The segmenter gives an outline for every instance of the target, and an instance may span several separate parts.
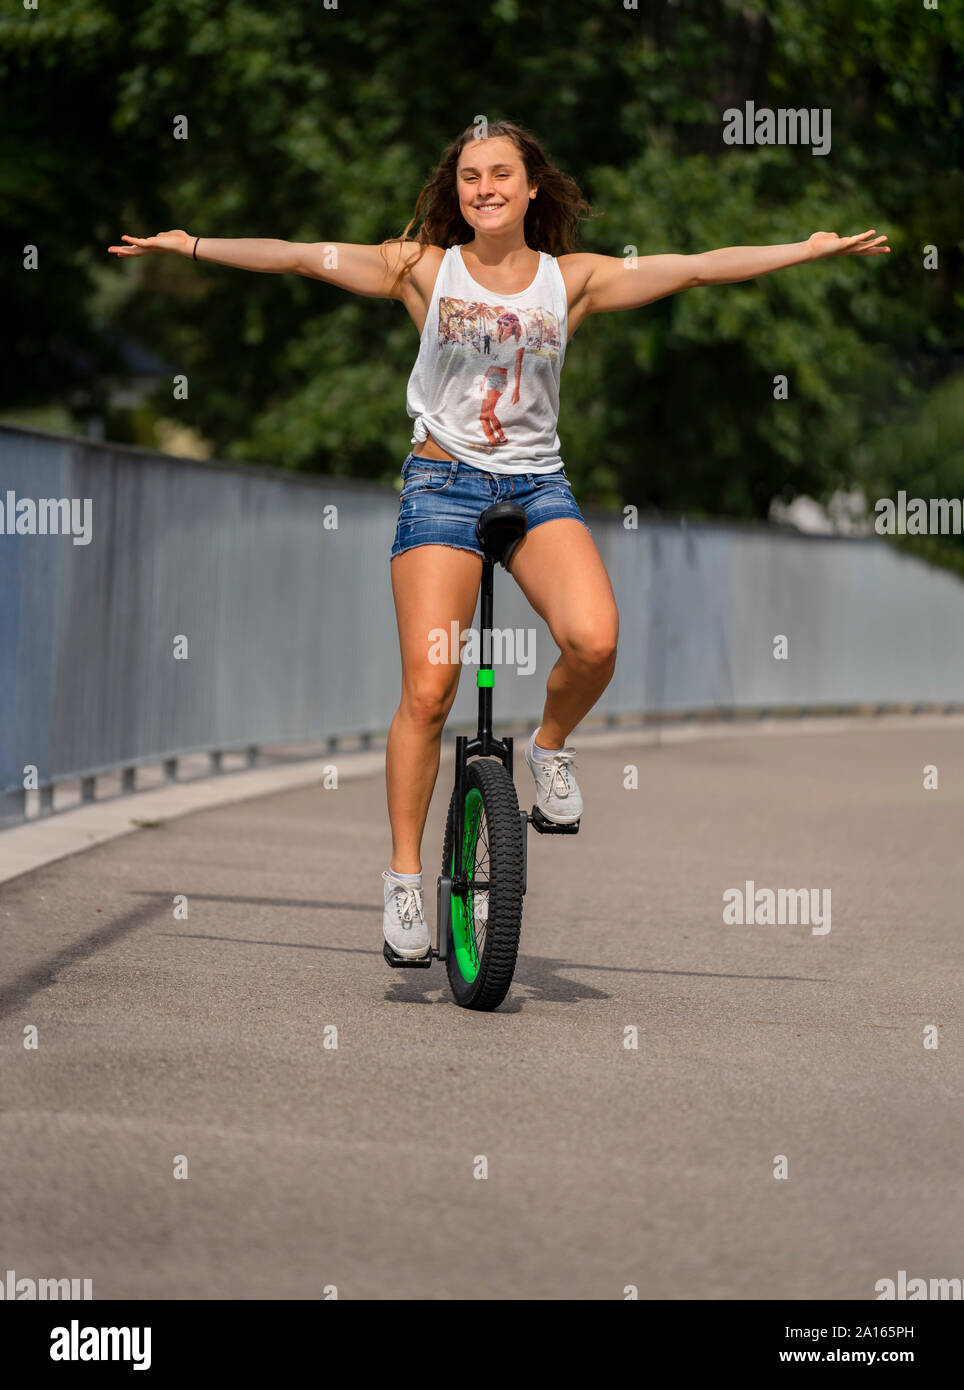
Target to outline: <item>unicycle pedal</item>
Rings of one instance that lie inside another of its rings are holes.
[[[570,824],[559,824],[546,818],[539,806],[535,804],[528,818],[531,823],[538,832],[544,834],[573,834],[578,833],[580,825],[580,819]]]
[[[431,966],[435,954],[431,948],[424,956],[415,958],[403,958],[395,953],[386,940],[383,946],[383,955],[389,965],[393,968],[427,968]]]

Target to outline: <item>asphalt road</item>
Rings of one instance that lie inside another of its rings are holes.
[[[584,748],[575,767],[587,806],[578,837],[531,837],[521,959],[508,1001],[490,1016],[461,1011],[451,1000],[443,970],[391,972],[381,958],[381,873],[390,851],[383,780],[376,776],[200,812],[55,863],[0,887],[2,1090],[0,1122],[0,1275],[92,1278],[95,1298],[319,1298],[330,1285],[345,1299],[621,1299],[632,1284],[642,1298],[873,1298],[879,1278],[964,1276],[964,1191],[960,1177],[964,1045],[962,1041],[964,737],[960,724],[896,731],[865,721],[840,732]],[[831,931],[815,935],[808,925],[724,924],[723,892],[750,879],[759,887],[831,890]],[[422,859],[432,912],[449,776],[443,761]],[[923,790],[923,765],[938,765],[939,790]],[[639,790],[623,788],[628,763],[639,766]],[[174,917],[174,895],[187,895],[188,919]],[[518,751],[516,786],[532,788]],[[187,1157],[188,1178],[173,1177],[176,1155]],[[788,1159],[788,1179],[774,1178],[777,1155]],[[927,1026],[937,1027],[938,1048],[924,1048]]]

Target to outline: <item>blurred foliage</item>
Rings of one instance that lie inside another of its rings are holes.
[[[896,504],[898,491],[904,490],[908,498],[959,498],[964,506],[964,463],[962,459],[962,425],[964,418],[964,371],[944,380],[928,394],[924,408],[910,406],[860,448],[855,475],[867,497],[869,518],[874,520],[876,500],[890,497]],[[964,539],[960,536],[897,536],[894,541],[903,549],[930,562],[942,564],[964,576]]]
[[[0,214],[14,267],[27,243],[39,246],[40,272],[5,276],[8,367],[0,380],[4,416],[52,404],[107,418],[112,437],[146,439],[144,413],[108,411],[108,380],[123,381],[117,338],[135,341],[190,378],[190,400],[174,402],[167,379],[151,401],[152,412],[201,433],[219,457],[392,480],[410,444],[403,397],[418,338],[401,304],[355,298],[324,284],[154,256],[120,263],[105,250],[121,236],[183,227],[194,235],[373,242],[401,231],[444,144],[478,114],[516,118],[537,132],[603,216],[584,225],[583,248],[618,256],[803,240],[814,230],[888,232],[890,257],[832,260],[733,285],[700,288],[636,311],[587,320],[567,349],[560,431],[567,467],[583,500],[702,515],[765,517],[773,497],[827,496],[842,486],[964,493],[961,207],[964,203],[964,14],[950,3],[933,10],[889,0],[687,0],[687,4],[585,0],[425,8],[416,0],[339,0],[337,8],[197,0],[63,0],[0,18],[0,69],[7,116],[0,141]],[[721,112],[751,100],[758,106],[831,109],[832,151],[822,158],[803,147],[725,147]],[[790,400],[773,400],[773,376],[789,376]],[[922,268],[927,245],[939,248],[939,270]],[[189,118],[189,140],[173,139],[175,117]]]

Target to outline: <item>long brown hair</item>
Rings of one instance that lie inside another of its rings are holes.
[[[471,240],[475,233],[461,214],[457,189],[456,171],[460,154],[467,143],[474,138],[507,137],[512,140],[521,155],[529,185],[538,185],[538,195],[529,203],[524,220],[524,236],[529,247],[558,256],[575,250],[579,221],[595,216],[574,180],[554,165],[539,141],[532,133],[515,122],[504,120],[487,124],[485,136],[480,137],[477,125],[468,126],[443,152],[438,165],[418,196],[413,215],[399,237],[389,239],[381,245],[399,242],[446,248]],[[421,258],[423,251],[410,264],[402,265],[392,284],[393,296],[404,277]],[[410,230],[421,218],[417,231],[410,236]]]

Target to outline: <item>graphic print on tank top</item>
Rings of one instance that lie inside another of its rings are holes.
[[[527,393],[540,389],[540,365],[558,360],[561,341],[559,322],[554,311],[540,307],[521,308],[444,297],[439,300],[438,345],[440,358],[458,356],[478,363],[479,373],[470,379],[472,393],[478,398],[479,442],[494,446],[511,444],[511,406],[520,406],[525,410]],[[502,423],[504,416],[508,425],[508,434]]]

